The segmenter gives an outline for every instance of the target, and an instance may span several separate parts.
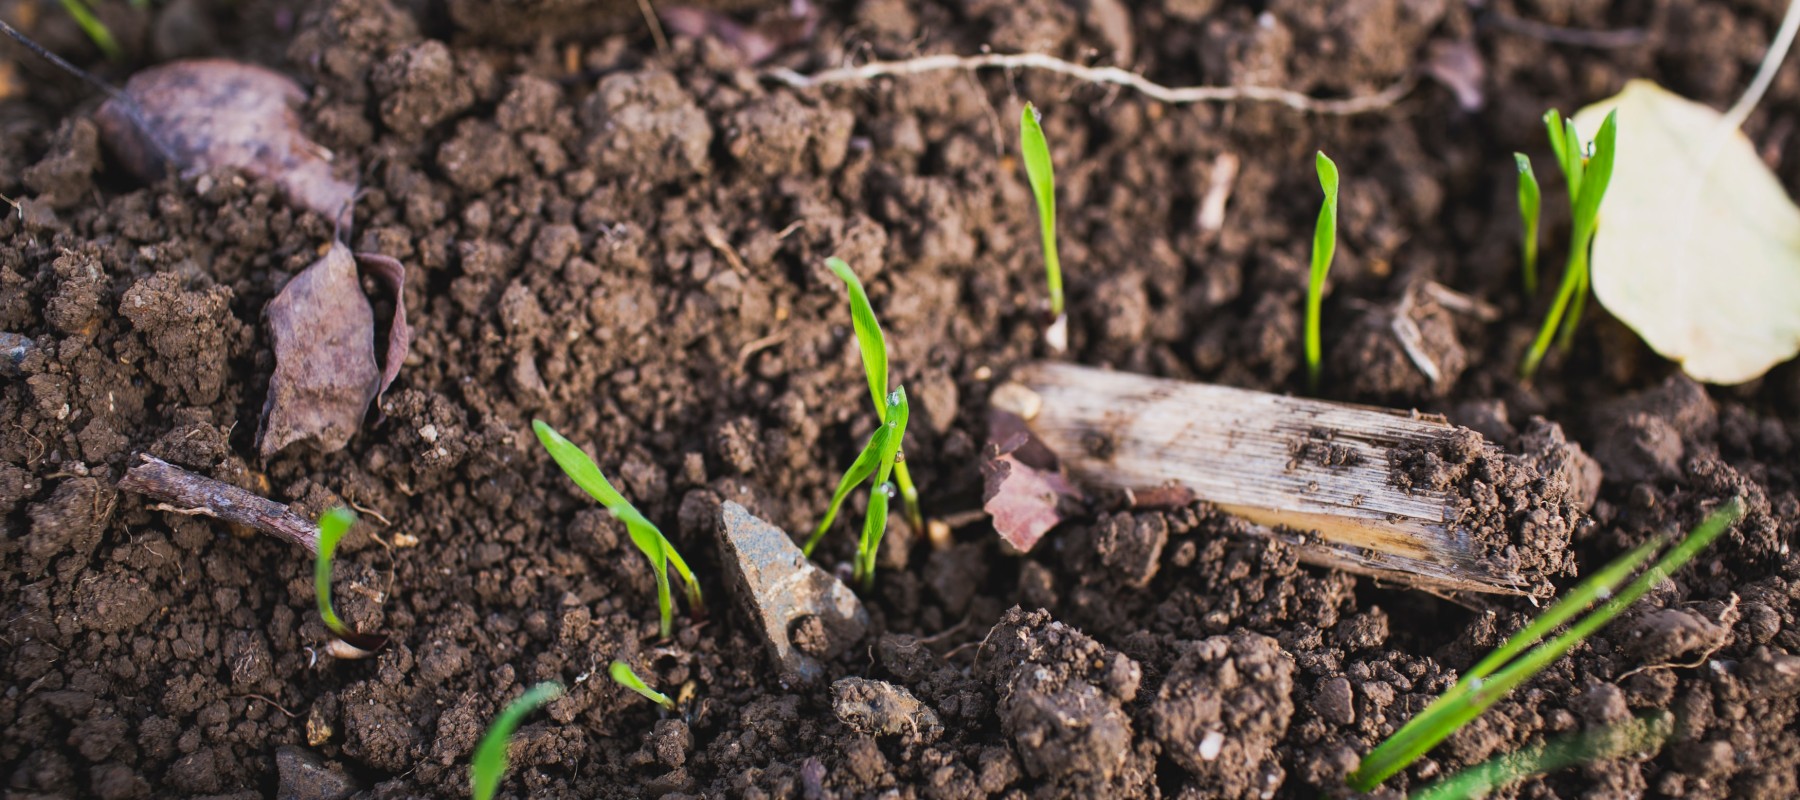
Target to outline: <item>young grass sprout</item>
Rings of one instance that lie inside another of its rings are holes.
[[[109,60],[117,61],[123,58],[123,51],[110,30],[94,13],[84,0],[60,0],[60,4],[78,26]]]
[[[891,474],[897,485],[913,530],[924,530],[916,491],[902,454],[902,444],[909,415],[909,408],[903,387],[888,388],[888,363],[884,336],[861,283],[846,262],[836,258],[827,259],[827,266],[845,282],[851,307],[853,327],[863,362],[870,392],[881,424],[870,438],[862,452],[841,479],[824,517],[806,543],[804,551],[809,557],[834,520],[848,494],[871,476],[878,477],[874,485],[879,489],[886,484]],[[883,497],[880,525],[873,538],[877,544],[886,524],[886,503]],[[865,521],[863,541],[868,541],[875,512],[872,502],[869,517]],[[859,575],[862,571],[863,555],[860,548],[857,563]],[[871,572],[864,580],[872,580],[873,555],[867,559]]]
[[[1673,715],[1658,710],[1621,723],[1561,737],[1500,755],[1427,786],[1411,795],[1409,800],[1463,800],[1486,797],[1493,791],[1534,775],[1549,773],[1572,766],[1629,753],[1654,751],[1662,746],[1672,732],[1674,725]]]
[[[1336,164],[1320,150],[1316,155],[1316,168],[1324,199],[1315,227],[1306,305],[1304,342],[1309,390],[1316,393],[1320,384],[1322,351],[1321,340],[1321,321],[1323,288],[1335,253],[1337,224],[1339,175]]]
[[[1524,288],[1528,297],[1536,294],[1538,283],[1538,272],[1537,268],[1541,203],[1541,192],[1529,157],[1522,153],[1514,153],[1518,175],[1517,196],[1522,225],[1521,253]]]
[[[1554,109],[1546,114],[1545,121],[1553,152],[1568,184],[1571,207],[1571,237],[1567,262],[1555,299],[1521,366],[1521,378],[1528,381],[1534,375],[1555,336],[1565,351],[1569,346],[1584,309],[1589,286],[1589,260],[1600,205],[1612,176],[1616,138],[1616,112],[1607,114],[1589,152],[1584,147],[1573,120],[1564,121]]]
[[[1053,321],[1045,333],[1045,340],[1055,352],[1061,353],[1067,349],[1067,320],[1065,312],[1063,287],[1056,241],[1056,218],[1054,173],[1050,151],[1040,123],[1041,114],[1028,101],[1021,114],[1021,148],[1023,160],[1038,210],[1046,273]]]
[[[1663,543],[1665,537],[1655,538],[1627,553],[1587,579],[1463,675],[1455,685],[1368,754],[1347,781],[1354,790],[1366,793],[1410,764],[1601,628],[1715,540],[1742,514],[1742,504],[1736,498],[1713,513],[1649,569],[1616,594],[1615,589]],[[1600,606],[1550,641],[1538,644],[1547,634],[1604,600]]]
[[[609,674],[615,682],[657,704],[667,711],[674,711],[676,707],[674,700],[647,685],[624,660],[615,660],[610,663]]]
[[[705,611],[700,587],[685,561],[662,533],[610,484],[594,462],[579,448],[541,420],[533,420],[533,428],[538,438],[564,472],[580,487],[626,525],[630,539],[652,564],[657,587],[661,637],[667,640],[672,634],[672,602],[668,568],[672,565],[683,581],[691,613],[698,615]]]
[[[500,782],[509,765],[509,745],[513,734],[526,716],[541,706],[559,697],[564,691],[560,684],[553,682],[543,682],[532,687],[506,707],[495,719],[476,747],[470,767],[472,797],[476,800],[490,800],[495,796]]]
[[[337,545],[354,524],[356,518],[348,509],[334,508],[324,514],[319,523],[318,553],[315,562],[315,596],[318,610],[327,629],[341,641],[365,653],[372,653],[381,649],[387,642],[387,636],[359,633],[344,623],[334,610],[331,598],[332,563]]]

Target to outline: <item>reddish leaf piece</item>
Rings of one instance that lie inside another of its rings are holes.
[[[382,371],[375,397],[377,402],[397,377],[408,352],[412,339],[412,330],[407,321],[404,291],[406,270],[403,265],[394,258],[374,253],[358,253],[354,256],[358,264],[372,273],[389,288],[393,295],[395,304],[394,316],[390,328],[386,352],[382,360]]]
[[[1050,450],[1024,430],[1024,425],[1013,415],[995,410],[992,417],[991,434],[1000,444],[989,443],[982,467],[984,479],[983,508],[990,514],[996,532],[1021,551],[1028,551],[1052,528],[1065,518],[1058,507],[1063,499],[1080,500],[1084,496],[1068,479]]]
[[[721,12],[696,6],[675,5],[660,9],[659,16],[667,26],[677,34],[697,38],[713,38],[736,51],[745,63],[753,65],[762,62],[788,47],[806,42],[812,38],[820,16],[810,0],[791,0],[785,14],[764,18],[753,24],[744,24]]]
[[[265,459],[296,441],[309,441],[326,453],[341,449],[358,428],[369,405],[383,384],[374,354],[374,314],[359,282],[355,262],[347,246],[334,240],[325,256],[300,273],[265,308],[264,314],[272,339],[276,362],[264,408],[259,447]]]
[[[170,62],[138,72],[129,79],[122,93],[105,102],[96,116],[107,144],[129,170],[144,180],[158,180],[172,170],[185,179],[218,167],[236,168],[279,185],[293,203],[315,211],[346,228],[355,187],[332,174],[329,152],[303,135],[294,108],[306,98],[298,83],[279,73],[257,66],[219,58]]]

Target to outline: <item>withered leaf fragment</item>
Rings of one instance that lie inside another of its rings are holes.
[[[1028,551],[1051,529],[1066,517],[1060,508],[1064,499],[1080,501],[1083,494],[1065,475],[1055,454],[1029,432],[1019,418],[1007,412],[993,410],[990,419],[990,439],[981,468],[984,477],[983,508],[991,517],[996,533],[1021,551]]]
[[[370,404],[391,383],[405,357],[411,336],[405,317],[403,294],[404,269],[397,262],[382,256],[353,256],[344,244],[334,241],[325,255],[289,282],[264,311],[276,361],[263,414],[258,446],[265,459],[294,442],[307,441],[326,453],[342,448],[358,428]],[[375,355],[375,318],[370,304],[360,288],[357,269],[359,259],[396,290],[396,312],[388,343],[385,371],[377,367]]]
[[[303,135],[294,107],[306,99],[304,90],[290,78],[259,66],[224,59],[180,60],[139,71],[128,80],[123,91],[102,105],[96,117],[104,139],[125,167],[144,180],[155,181],[173,171],[186,180],[218,167],[235,168],[280,186],[291,202],[314,211],[347,228],[355,186],[333,175],[329,152]]]

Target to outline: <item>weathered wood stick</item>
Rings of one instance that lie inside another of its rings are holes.
[[[302,547],[315,554],[318,549],[317,526],[294,512],[289,507],[230,484],[197,475],[146,454],[139,454],[143,463],[129,469],[117,485],[119,489],[145,495],[167,504],[164,510],[190,515],[204,515],[247,526]]]
[[[1139,376],[1046,361],[1021,368],[995,402],[1023,418],[1034,435],[1054,450],[1076,480],[1090,486],[1141,490],[1175,481],[1224,511],[1243,518],[1295,546],[1304,561],[1422,587],[1446,590],[1538,595],[1550,592],[1549,577],[1569,571],[1573,563],[1566,544],[1580,517],[1579,496],[1563,465],[1584,457],[1560,452],[1530,457],[1507,454],[1475,433],[1438,417]],[[1545,464],[1557,467],[1555,480],[1545,474]],[[1558,434],[1552,446],[1565,449]]]

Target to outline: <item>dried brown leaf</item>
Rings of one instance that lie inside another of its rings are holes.
[[[384,384],[374,353],[375,320],[370,304],[360,288],[355,260],[345,245],[334,240],[325,256],[300,273],[265,308],[264,315],[272,338],[276,364],[265,404],[259,446],[265,459],[294,442],[306,441],[328,453],[342,448],[359,427],[369,405]],[[389,366],[398,369],[397,358]]]
[[[235,168],[279,185],[292,202],[315,211],[342,225],[347,224],[355,186],[333,175],[329,152],[303,135],[294,108],[306,98],[301,86],[285,76],[259,66],[221,59],[174,61],[138,72],[129,79],[121,95],[107,101],[96,114],[104,139],[126,167],[144,180],[157,180],[172,170],[186,179],[219,167]]]
[[[395,259],[384,255],[369,253],[356,253],[355,258],[358,265],[370,271],[392,291],[395,304],[394,316],[390,327],[386,352],[382,361],[382,372],[375,396],[377,402],[397,377],[408,352],[412,338],[412,330],[407,321],[404,290],[406,272],[404,266]]]

